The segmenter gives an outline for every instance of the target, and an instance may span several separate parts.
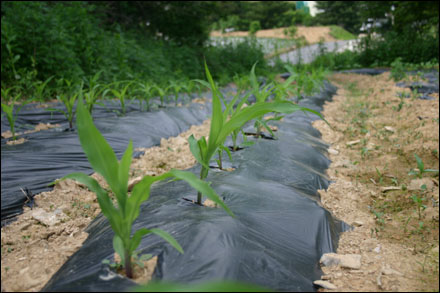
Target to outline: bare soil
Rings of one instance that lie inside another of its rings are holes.
[[[308,27],[298,26],[297,35],[299,37],[304,37],[309,44],[318,43],[321,39],[325,42],[335,41],[336,39],[330,35],[330,27],[326,26],[322,26]],[[274,38],[289,39],[290,37],[285,35],[283,31],[287,28],[279,28],[275,29],[271,29],[261,30],[256,33],[256,37],[261,38]],[[211,36],[224,37],[229,36],[233,36],[244,37],[250,34],[246,31],[238,31],[226,33],[222,34],[220,30],[211,32]]]
[[[439,197],[438,174],[424,173],[421,180],[407,173],[416,168],[415,153],[422,158],[426,168],[438,169],[439,131],[439,106],[438,93],[434,101],[415,99],[401,99],[397,97],[397,92],[408,91],[395,86],[393,81],[389,81],[389,72],[375,77],[351,74],[334,74],[330,80],[340,88],[331,103],[326,103],[323,114],[330,124],[331,128],[322,121],[317,121],[313,124],[323,135],[323,140],[331,144],[329,155],[332,161],[328,174],[333,182],[326,191],[320,190],[322,205],[340,219],[353,226],[354,230],[342,234],[339,243],[338,254],[361,254],[361,265],[360,270],[351,270],[339,267],[322,267],[325,274],[322,278],[337,286],[337,291],[401,291],[405,292],[420,291],[439,291]],[[418,211],[414,196],[418,197],[424,206]],[[404,103],[399,111],[400,102]]]
[[[54,124],[46,123],[48,124],[42,123],[38,123],[33,130],[29,130],[22,132],[18,132],[17,131],[16,136],[20,136],[20,135],[32,133],[37,132],[42,130],[46,130],[51,128],[60,127],[60,125],[58,124]],[[23,138],[18,138],[15,140],[10,140],[5,143],[9,145],[14,145],[23,143],[27,140]],[[8,130],[2,133],[1,132],[1,136],[7,139],[12,138],[12,131]]]

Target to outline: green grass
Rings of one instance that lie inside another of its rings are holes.
[[[349,40],[356,39],[357,37],[344,29],[342,27],[335,25],[331,25],[330,28],[330,35],[336,39],[339,40]]]

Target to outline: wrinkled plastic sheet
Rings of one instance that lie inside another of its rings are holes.
[[[412,91],[416,90],[420,94],[418,98],[425,100],[432,100],[436,99],[429,94],[435,93],[439,93],[439,72],[436,70],[419,70],[417,71],[407,71],[406,74],[410,75],[414,75],[419,74],[423,80],[414,82],[402,81],[396,83],[396,86],[404,88],[408,88]],[[378,75],[391,70],[383,68],[362,68],[358,69],[345,70],[337,71],[340,73],[349,73],[369,75]],[[288,76],[288,74],[285,75]]]
[[[374,76],[375,75],[379,75],[385,72],[388,72],[389,70],[390,69],[382,68],[361,68],[359,69],[342,70],[337,72],[342,73],[348,73],[359,74],[370,75]]]
[[[232,219],[223,209],[198,206],[184,199],[196,200],[196,191],[183,181],[166,181],[157,183],[152,186],[150,198],[142,204],[140,215],[134,224],[133,231],[143,227],[163,229],[172,235],[184,249],[184,254],[179,253],[162,239],[154,235],[148,235],[143,238],[138,250],[141,254],[148,253],[158,257],[158,263],[152,278],[183,283],[194,283],[212,280],[235,280],[252,283],[281,291],[316,291],[313,281],[321,278],[319,260],[323,253],[334,252],[337,246],[339,233],[349,227],[334,219],[329,212],[320,206],[317,189],[326,189],[330,183],[325,173],[330,163],[326,155],[327,144],[320,139],[320,133],[310,125],[318,117],[298,111],[274,123],[278,128],[276,140],[249,137],[255,144],[233,154],[232,162],[225,155],[225,164],[235,166],[235,171],[228,172],[212,168],[207,179],[237,217]],[[82,246],[61,268],[46,285],[43,291],[122,291],[130,289],[135,283],[110,271],[107,265],[101,263],[103,259],[114,260],[112,243],[113,233],[108,221],[100,214],[87,229],[89,236]],[[319,95],[302,100],[302,104],[322,111],[321,105],[335,93],[336,89],[327,82]],[[198,175],[201,166],[197,166],[188,170]]]
[[[7,145],[6,140],[2,138],[1,145],[1,212],[2,226],[10,219],[22,212],[23,203],[32,204],[31,196],[53,189],[47,185],[55,180],[73,172],[91,173],[93,171],[81,147],[76,130],[72,131],[68,130],[68,124],[63,114],[57,112],[51,113],[35,104],[24,106],[17,116],[17,132],[36,125],[41,122],[54,124],[59,123],[60,127],[19,136],[29,140],[23,144],[13,145]],[[210,114],[210,103],[205,105],[193,103],[183,107],[175,107],[171,106],[147,112],[141,112],[138,103],[130,103],[127,107],[127,116],[119,116],[120,105],[114,101],[105,101],[105,106],[98,105],[92,110],[95,124],[114,150],[119,159],[128,145],[129,140],[132,139],[134,148],[141,147],[151,147],[160,144],[160,139],[175,136],[184,131],[188,130],[190,126],[199,124],[208,118]],[[2,116],[2,132],[10,129],[6,117]],[[62,104],[52,103],[52,107],[63,109]],[[134,156],[139,156],[141,152],[135,152]],[[26,196],[21,189],[25,190]]]
[[[408,88],[412,91],[416,91],[420,94],[419,99],[430,100],[434,100],[435,98],[429,95],[435,93],[439,94],[439,72],[436,70],[431,70],[427,71],[411,71],[406,73],[410,75],[414,75],[418,74],[422,77],[422,81],[409,82],[405,81],[400,82],[396,83],[396,86]]]

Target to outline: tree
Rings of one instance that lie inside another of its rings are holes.
[[[335,24],[341,26],[349,32],[357,34],[362,24],[362,21],[359,14],[359,1],[317,1],[317,8],[323,11],[323,12],[316,15],[320,23],[324,25],[330,25]]]

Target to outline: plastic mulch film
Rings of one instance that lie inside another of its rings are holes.
[[[41,192],[51,190],[47,185],[55,180],[73,172],[82,172],[89,173],[93,171],[80,145],[76,130],[68,130],[68,124],[62,114],[56,112],[52,114],[44,109],[33,105],[27,105],[19,112],[16,123],[19,127],[18,132],[25,125],[35,125],[40,122],[61,123],[61,127],[54,128],[21,136],[28,140],[24,143],[16,145],[7,145],[6,140],[2,138],[1,151],[1,213],[2,225],[9,219],[22,212],[22,206],[26,201],[31,202],[32,196]],[[102,133],[114,150],[119,159],[127,147],[129,139],[133,140],[133,147],[151,147],[160,144],[161,138],[166,138],[177,135],[195,125],[200,124],[210,116],[210,102],[204,105],[195,103],[182,107],[169,107],[148,112],[141,112],[136,109],[137,105],[133,105],[127,107],[129,114],[125,116],[118,116],[114,103],[106,102],[106,107],[96,106],[93,111],[93,115],[96,126]],[[6,117],[2,117],[2,132],[10,129]],[[63,108],[58,103],[57,108]],[[28,194],[23,194],[22,189]]]
[[[313,281],[321,278],[319,260],[323,253],[334,252],[338,242],[339,233],[347,229],[347,225],[333,218],[330,213],[320,206],[317,189],[327,188],[330,182],[325,173],[330,162],[326,155],[327,146],[320,138],[319,132],[310,125],[317,117],[297,111],[274,123],[278,128],[276,140],[249,137],[255,144],[233,154],[231,164],[236,170],[229,172],[212,168],[207,179],[237,217],[232,219],[223,209],[197,206],[183,198],[196,200],[196,191],[182,181],[169,181],[156,183],[152,186],[150,198],[141,207],[140,215],[134,224],[133,231],[143,227],[163,229],[172,235],[184,249],[184,254],[180,254],[160,237],[149,235],[143,238],[138,249],[140,254],[148,253],[158,257],[158,263],[153,276],[154,279],[184,283],[194,283],[212,280],[236,280],[255,284],[282,291],[316,291]],[[107,220],[100,214],[87,229],[89,236],[82,246],[61,268],[48,283],[42,291],[128,291],[135,283],[110,271],[108,265],[101,264],[103,259],[114,260],[112,243],[113,233]],[[301,101],[300,103],[321,111],[321,105],[335,93],[336,89],[326,82],[321,93]],[[197,166],[189,170],[198,174],[201,168]]]

